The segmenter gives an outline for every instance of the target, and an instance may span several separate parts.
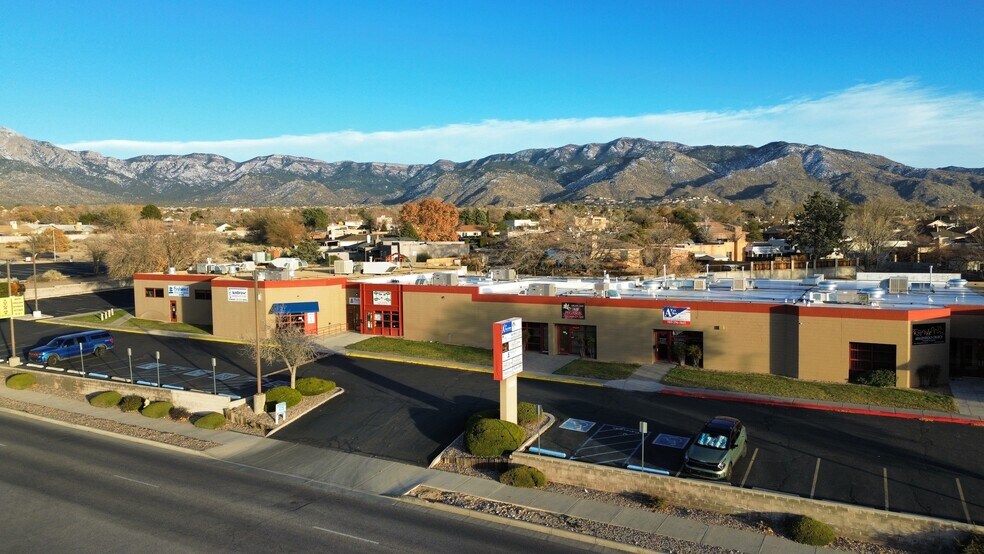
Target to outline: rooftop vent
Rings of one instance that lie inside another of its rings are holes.
[[[962,289],[966,287],[967,283],[967,279],[958,278],[954,278],[947,281],[947,287],[953,289]]]
[[[818,285],[818,289],[824,292],[834,292],[837,288],[837,283],[829,281],[824,281]]]

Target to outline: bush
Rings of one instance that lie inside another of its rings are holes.
[[[152,402],[141,410],[141,414],[146,417],[159,419],[168,415],[173,406],[170,402],[162,401]]]
[[[187,421],[190,419],[191,415],[190,411],[182,407],[175,406],[169,410],[168,415],[172,420],[181,422],[183,421]]]
[[[217,429],[222,427],[226,423],[226,419],[221,413],[211,412],[198,418],[194,422],[194,426],[205,429]]]
[[[130,395],[122,398],[122,400],[119,405],[120,409],[124,412],[132,412],[140,410],[144,405],[145,401],[143,397],[136,395]]]
[[[490,409],[477,412],[469,417],[466,421],[465,428],[465,432],[468,433],[480,419],[496,419],[500,416],[499,408],[494,409]]]
[[[280,402],[286,402],[288,408],[294,406],[300,402],[302,398],[302,394],[295,389],[285,386],[272,388],[266,392],[266,410],[271,411],[275,409],[275,405]]]
[[[90,404],[95,407],[105,408],[116,407],[121,402],[122,398],[121,394],[115,391],[105,391],[95,396],[90,399]]]
[[[471,454],[478,456],[500,456],[507,452],[515,451],[522,443],[526,436],[525,429],[515,424],[497,419],[485,418],[477,421],[465,434],[466,447]]]
[[[333,390],[336,386],[335,382],[317,377],[306,377],[296,380],[296,390],[304,396],[316,396],[327,392]]]
[[[966,539],[961,543],[959,552],[962,554],[984,554],[984,535],[978,534],[973,534]]]
[[[520,402],[518,405],[518,423],[523,426],[530,425],[537,422],[537,412],[535,404],[527,402]]]
[[[895,387],[896,383],[896,373],[894,370],[882,369],[866,372],[858,377],[858,383],[864,385],[879,387]]]
[[[24,390],[33,387],[36,382],[36,377],[32,374],[21,373],[12,375],[6,379],[6,386],[9,388],[19,390]]]
[[[503,484],[520,487],[531,488],[538,488],[546,485],[547,480],[544,474],[539,469],[529,466],[521,465],[512,468],[501,474],[499,480]]]
[[[787,530],[790,536],[793,541],[814,546],[825,546],[836,540],[836,535],[833,529],[829,525],[814,519],[807,516],[794,516],[787,522]]]

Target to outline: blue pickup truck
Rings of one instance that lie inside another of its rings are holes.
[[[115,339],[108,331],[87,331],[78,333],[63,335],[55,338],[45,345],[31,349],[28,356],[30,361],[47,365],[55,365],[62,360],[88,355],[100,356],[115,347]]]

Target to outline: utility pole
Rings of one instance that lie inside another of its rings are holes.
[[[254,413],[258,414],[263,412],[265,408],[265,396],[262,391],[261,372],[261,365],[260,328],[260,317],[259,313],[260,307],[259,284],[260,276],[260,269],[254,270],[254,293],[253,297],[254,303],[255,343],[254,347],[255,353],[255,368],[257,384],[257,391],[254,397],[253,406]]]
[[[33,270],[34,284],[33,282],[34,287],[35,299],[34,317],[37,317],[41,315],[38,305],[38,283],[36,265],[36,252],[32,252],[32,258],[31,256]]]
[[[11,279],[11,260],[7,258],[7,286],[8,300],[10,308],[10,325],[11,347],[11,352],[8,361],[8,366],[16,366],[20,365],[20,360],[17,354],[15,336],[15,331],[13,311],[13,299]]]

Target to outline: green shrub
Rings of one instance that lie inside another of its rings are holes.
[[[519,425],[524,426],[533,424],[537,422],[537,409],[535,404],[528,402],[520,402],[518,405],[518,417],[517,417]]]
[[[140,410],[144,405],[144,398],[137,395],[128,395],[123,398],[119,405],[120,409],[124,412],[132,412]]]
[[[814,546],[825,546],[836,540],[836,535],[833,529],[829,525],[809,517],[801,516],[794,516],[787,522],[787,530],[790,537],[793,541]]]
[[[122,398],[121,394],[115,391],[105,391],[95,396],[90,399],[90,404],[95,407],[105,408],[116,407],[121,402]]]
[[[499,479],[501,483],[513,486],[529,488],[538,488],[546,485],[547,480],[544,474],[538,469],[530,466],[521,465],[512,468],[501,474]]]
[[[141,414],[150,418],[162,418],[168,415],[173,406],[170,402],[162,401],[156,401],[149,404],[141,410]]]
[[[500,456],[507,452],[515,451],[522,443],[526,436],[525,429],[515,424],[497,419],[485,418],[477,421],[465,434],[466,447],[471,454],[478,456]]]
[[[34,386],[36,382],[36,377],[32,374],[21,373],[12,375],[6,379],[6,386],[11,389],[22,390],[28,389]]]
[[[222,427],[226,423],[226,419],[221,413],[211,412],[198,418],[194,422],[194,426],[205,429],[217,429]]]
[[[274,411],[276,403],[282,402],[286,402],[288,408],[294,406],[300,402],[302,398],[302,394],[295,389],[285,386],[272,388],[266,392],[266,411]]]
[[[188,421],[191,416],[191,412],[185,408],[176,406],[169,409],[168,415],[172,420],[177,421]]]
[[[895,387],[896,383],[896,373],[894,370],[882,369],[866,372],[858,377],[858,383],[864,385],[879,387]]]
[[[466,421],[465,428],[465,432],[468,433],[480,419],[497,419],[500,414],[499,408],[494,409],[490,409],[477,412],[469,417]]]
[[[336,386],[335,382],[317,377],[306,377],[296,380],[296,390],[304,396],[316,396],[327,392],[333,390]]]

